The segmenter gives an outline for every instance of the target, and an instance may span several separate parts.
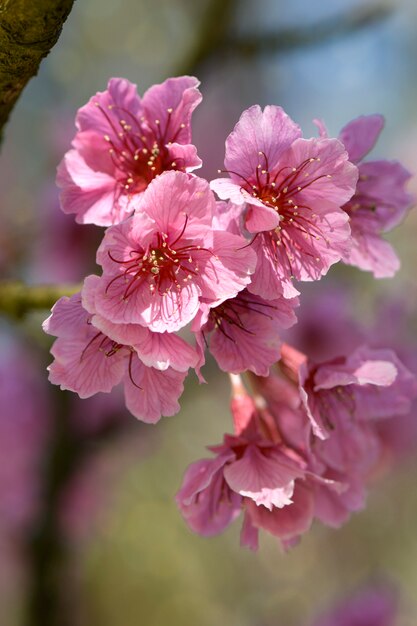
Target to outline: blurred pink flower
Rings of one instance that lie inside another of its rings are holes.
[[[114,78],[109,81],[107,90],[96,94],[78,112],[76,120],[77,132],[72,144],[72,148],[65,156],[58,169],[57,183],[61,188],[61,204],[65,213],[75,213],[77,222],[106,226],[119,223],[134,211],[136,198],[156,176],[168,170],[190,171],[202,165],[195,148],[191,143],[191,114],[201,100],[201,95],[197,88],[199,81],[192,77],[184,76],[177,78],[171,78],[159,85],[152,86],[141,99],[137,93],[136,86],[124,79]]]
[[[0,455],[2,459],[0,466],[0,527],[4,530],[14,533],[23,529],[34,520],[41,502],[42,490],[41,478],[49,432],[49,414],[50,408],[45,384],[37,362],[29,350],[14,338],[1,336],[2,347],[0,362]]]
[[[93,256],[99,242],[97,230],[92,226],[82,226],[74,222],[71,216],[63,214],[59,209],[58,193],[55,187],[50,186],[45,189],[39,200],[36,224],[37,231],[31,246],[28,271],[30,282],[37,283],[72,282],[81,281],[87,272],[88,268],[94,269]]]
[[[359,117],[351,121],[341,130],[339,137],[349,154],[350,161],[358,166],[359,176],[355,194],[342,208],[349,214],[353,246],[343,255],[343,262],[373,273],[376,278],[392,277],[399,270],[400,262],[392,246],[382,238],[382,234],[391,230],[402,221],[413,202],[413,196],[406,191],[405,187],[412,175],[398,161],[378,160],[362,161],[375,145],[384,125],[384,117],[376,114]],[[318,122],[321,136],[326,136],[327,132],[323,124]]]
[[[61,491],[59,502],[59,521],[66,538],[74,542],[86,540],[110,517],[119,493],[119,486],[129,469],[139,463],[149,455],[155,452],[155,442],[154,431],[145,430],[137,427],[133,429],[126,429],[120,433],[118,437],[103,443],[85,456],[81,458],[71,478]]]
[[[341,601],[326,611],[312,622],[310,626],[396,626],[398,614],[398,601],[396,592],[391,586],[378,584],[380,585],[370,585],[360,589],[350,597]]]
[[[415,377],[411,373],[390,350],[372,350],[362,345],[347,357],[343,357],[317,365],[302,362],[298,370],[300,379],[300,392],[307,414],[310,418],[315,435],[322,439],[326,439],[334,427],[336,421],[341,419],[346,420],[353,418],[361,420],[393,417],[410,411],[411,403],[417,392]],[[292,351],[286,347],[285,360],[287,365],[287,351]]]

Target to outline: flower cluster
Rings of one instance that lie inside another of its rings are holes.
[[[233,397],[231,407],[234,425],[234,435],[226,435],[222,444],[208,448],[215,454],[214,458],[198,461],[189,467],[177,497],[179,507],[190,528],[203,535],[209,536],[222,532],[242,511],[244,516],[240,544],[257,550],[259,529],[264,529],[280,539],[284,547],[293,546],[316,519],[331,527],[338,527],[348,519],[351,513],[364,507],[367,482],[383,460],[384,443],[379,434],[378,422],[408,413],[417,389],[414,377],[392,352],[361,347],[349,356],[318,364],[309,362],[306,356],[284,343],[282,347],[279,369],[264,378],[250,373],[253,396],[246,391],[239,376],[232,375]]]
[[[201,100],[197,79],[185,76],[151,87],[141,99],[134,85],[123,79],[110,79],[107,90],[96,94],[76,115],[77,134],[57,171],[63,212],[74,214],[77,222],[107,227],[96,256],[102,274],[87,276],[80,293],[58,300],[43,329],[57,338],[52,349],[54,360],[49,369],[51,382],[87,398],[123,382],[126,406],[138,418],[150,424],[177,412],[187,371],[194,369],[201,381],[207,350],[232,380],[235,433],[224,437],[224,443],[211,449],[216,457],[192,464],[176,500],[190,528],[207,536],[221,531],[243,510],[242,544],[256,548],[259,527],[279,537],[285,546],[294,544],[315,518],[336,527],[364,503],[364,484],[379,460],[378,421],[407,413],[415,390],[414,378],[390,350],[372,351],[365,346],[330,362],[314,364],[281,340],[283,331],[296,323],[295,309],[299,303],[299,281],[318,281],[338,260],[374,272],[376,277],[392,275],[398,266],[394,252],[380,235],[401,221],[412,201],[404,187],[409,175],[397,162],[361,160],[374,144],[383,124],[380,116],[361,117],[344,128],[338,138],[330,138],[321,121],[319,137],[304,139],[300,129],[279,106],[252,107],[245,111],[227,139],[224,177],[208,182],[192,172],[202,164],[191,138],[191,115]],[[252,384],[253,396],[244,387],[241,374]]]

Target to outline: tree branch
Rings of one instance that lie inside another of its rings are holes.
[[[90,437],[77,433],[71,422],[71,411],[75,410],[71,402],[71,392],[62,392],[55,388],[53,395],[56,404],[55,415],[51,415],[52,419],[49,455],[45,461],[44,490],[41,510],[28,541],[27,549],[30,555],[30,564],[31,570],[26,626],[72,626],[72,616],[65,611],[67,600],[65,593],[66,562],[69,556],[69,547],[60,525],[59,515],[63,494],[70,484],[83,462],[88,461],[99,447],[123,436],[131,426],[131,422],[122,418],[109,424],[104,424],[99,432]]]
[[[22,91],[30,79],[37,74],[41,60],[47,55],[57,41],[61,33],[63,25],[71,10],[74,0],[0,0],[0,139],[4,127],[13,108]]]
[[[176,72],[177,75],[188,74],[196,74],[204,62],[213,56],[217,48],[223,48],[226,40],[229,34],[229,28],[232,17],[235,4],[235,0],[210,0],[206,9],[197,26],[194,41],[194,47],[186,53],[186,58],[177,65]]]
[[[358,7],[340,16],[325,20],[314,26],[279,29],[274,32],[256,35],[247,35],[225,39],[221,48],[217,50],[215,54],[223,54],[238,55],[249,57],[260,55],[284,52],[294,49],[298,49],[308,46],[317,45],[368,27],[389,17],[394,12],[394,6],[390,1],[366,6]]]
[[[24,316],[28,311],[36,309],[50,309],[57,300],[63,296],[70,296],[77,292],[81,289],[81,285],[36,285],[32,286],[19,282],[0,282],[0,313],[6,314],[10,317],[18,319]]]

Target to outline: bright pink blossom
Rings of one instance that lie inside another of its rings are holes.
[[[202,164],[191,142],[191,114],[201,100],[201,95],[197,88],[199,81],[192,77],[184,76],[177,78],[171,78],[159,85],[153,85],[140,99],[135,85],[124,79],[114,78],[110,80],[106,91],[97,93],[87,104],[78,111],[76,120],[77,132],[72,143],[72,148],[65,156],[58,169],[57,181],[62,190],[61,201],[63,212],[76,214],[76,222],[105,226],[121,222],[134,211],[136,198],[156,176],[167,170],[191,171]]]
[[[239,515],[242,508],[245,512],[240,543],[257,550],[259,528],[264,528],[280,539],[284,544],[295,539],[310,527],[313,517],[313,497],[310,487],[298,483],[298,479],[304,478],[306,466],[305,459],[280,441],[275,441],[261,434],[261,429],[267,427],[267,422],[262,426],[263,418],[248,395],[242,392],[231,404],[238,436],[225,435],[223,445],[209,448],[218,456],[212,459],[204,459],[193,464],[187,469],[182,486],[176,497],[181,512],[191,529],[200,534],[211,536],[222,531]]]
[[[178,399],[183,390],[183,382],[186,375],[184,368],[177,370],[172,367],[166,367],[159,369],[145,365],[133,346],[122,344],[102,332],[92,324],[92,315],[82,307],[80,293],[68,298],[61,298],[53,307],[51,316],[44,322],[43,328],[48,333],[58,336],[51,350],[54,360],[49,367],[49,380],[63,389],[74,391],[82,398],[86,398],[98,392],[110,392],[113,387],[123,381],[126,404],[131,413],[143,421],[151,423],[157,422],[162,415],[169,416],[179,411]]]
[[[212,187],[222,199],[230,198],[235,204],[248,204],[244,223],[249,232],[256,233],[252,245],[258,255],[258,264],[249,289],[255,294],[274,299],[282,295],[292,297],[298,294],[291,280],[317,280],[348,251],[350,244],[350,231],[346,214],[339,208],[352,197],[357,181],[357,168],[348,161],[348,155],[342,144],[337,139],[302,139],[300,129],[279,107],[267,106],[263,112],[259,106],[253,106],[244,112],[226,142],[225,170],[231,177],[213,180]]]
[[[211,225],[216,206],[214,197],[206,181],[178,172],[168,172],[155,179],[141,196],[137,206],[137,212],[128,220],[107,230],[97,255],[97,261],[103,268],[103,274],[95,288],[95,306],[99,315],[116,324],[140,324],[155,332],[176,331],[192,320],[197,313],[202,297],[213,307],[234,296],[248,284],[256,261],[253,251],[245,247],[245,241],[242,237],[220,230],[212,230]],[[87,299],[90,286],[86,285],[82,295]]]

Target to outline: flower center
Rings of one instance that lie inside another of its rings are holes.
[[[144,389],[134,381],[132,371],[132,362],[133,358],[136,354],[134,349],[132,347],[120,344],[111,339],[99,330],[92,338],[83,349],[80,358],[80,362],[84,359],[88,351],[95,353],[99,352],[103,353],[106,358],[111,357],[118,353],[122,349],[128,352],[128,374],[131,381],[134,386],[141,390]],[[91,321],[88,319],[87,324],[91,325]]]
[[[320,162],[320,157],[311,157],[303,161],[296,167],[286,166],[271,172],[266,154],[262,150],[259,154],[262,162],[257,165],[254,175],[248,179],[235,172],[227,172],[243,179],[241,189],[277,212],[281,218],[278,228],[258,234],[263,240],[264,248],[272,259],[282,265],[292,278],[295,272],[294,265],[296,261],[305,262],[306,257],[310,257],[312,262],[316,262],[320,260],[315,251],[314,243],[321,239],[329,243],[318,223],[318,216],[307,202],[305,191],[319,180],[333,178],[330,174],[314,175],[311,169],[316,163]],[[251,210],[256,211],[256,205],[252,205]]]
[[[274,305],[262,302],[253,298],[250,294],[246,292],[226,301],[214,308],[210,309],[209,319],[213,324],[222,334],[235,343],[236,341],[228,332],[228,326],[234,326],[251,335],[256,334],[245,325],[244,313],[257,314],[272,319],[268,313],[268,309],[277,309]]]
[[[181,232],[172,242],[166,233],[156,233],[154,241],[146,250],[142,248],[130,251],[130,258],[126,260],[116,260],[108,250],[108,254],[112,261],[123,267],[123,271],[110,281],[106,289],[106,294],[113,283],[122,279],[126,282],[126,287],[122,298],[125,302],[137,289],[147,284],[151,293],[156,293],[165,296],[173,290],[180,291],[199,274],[201,261],[206,259],[212,252],[183,238],[188,220],[187,216]]]
[[[80,361],[84,359],[86,355],[89,350],[102,352],[106,357],[110,357],[116,354],[119,350],[125,346],[114,341],[99,331],[92,338],[87,344],[84,348],[81,354]],[[86,323],[91,324],[89,321]]]
[[[163,129],[159,120],[154,120],[156,130],[150,126],[145,117],[138,118],[125,108],[112,104],[107,107],[116,117],[110,116],[108,112],[99,102],[94,102],[106,119],[109,127],[109,134],[103,135],[104,139],[109,145],[109,153],[116,171],[116,178],[119,183],[118,195],[132,195],[143,191],[155,177],[164,171],[171,170],[185,171],[183,159],[172,160],[167,147],[176,140],[178,135],[185,125],[181,123],[175,131],[172,124],[172,108],[167,109],[167,117]]]

